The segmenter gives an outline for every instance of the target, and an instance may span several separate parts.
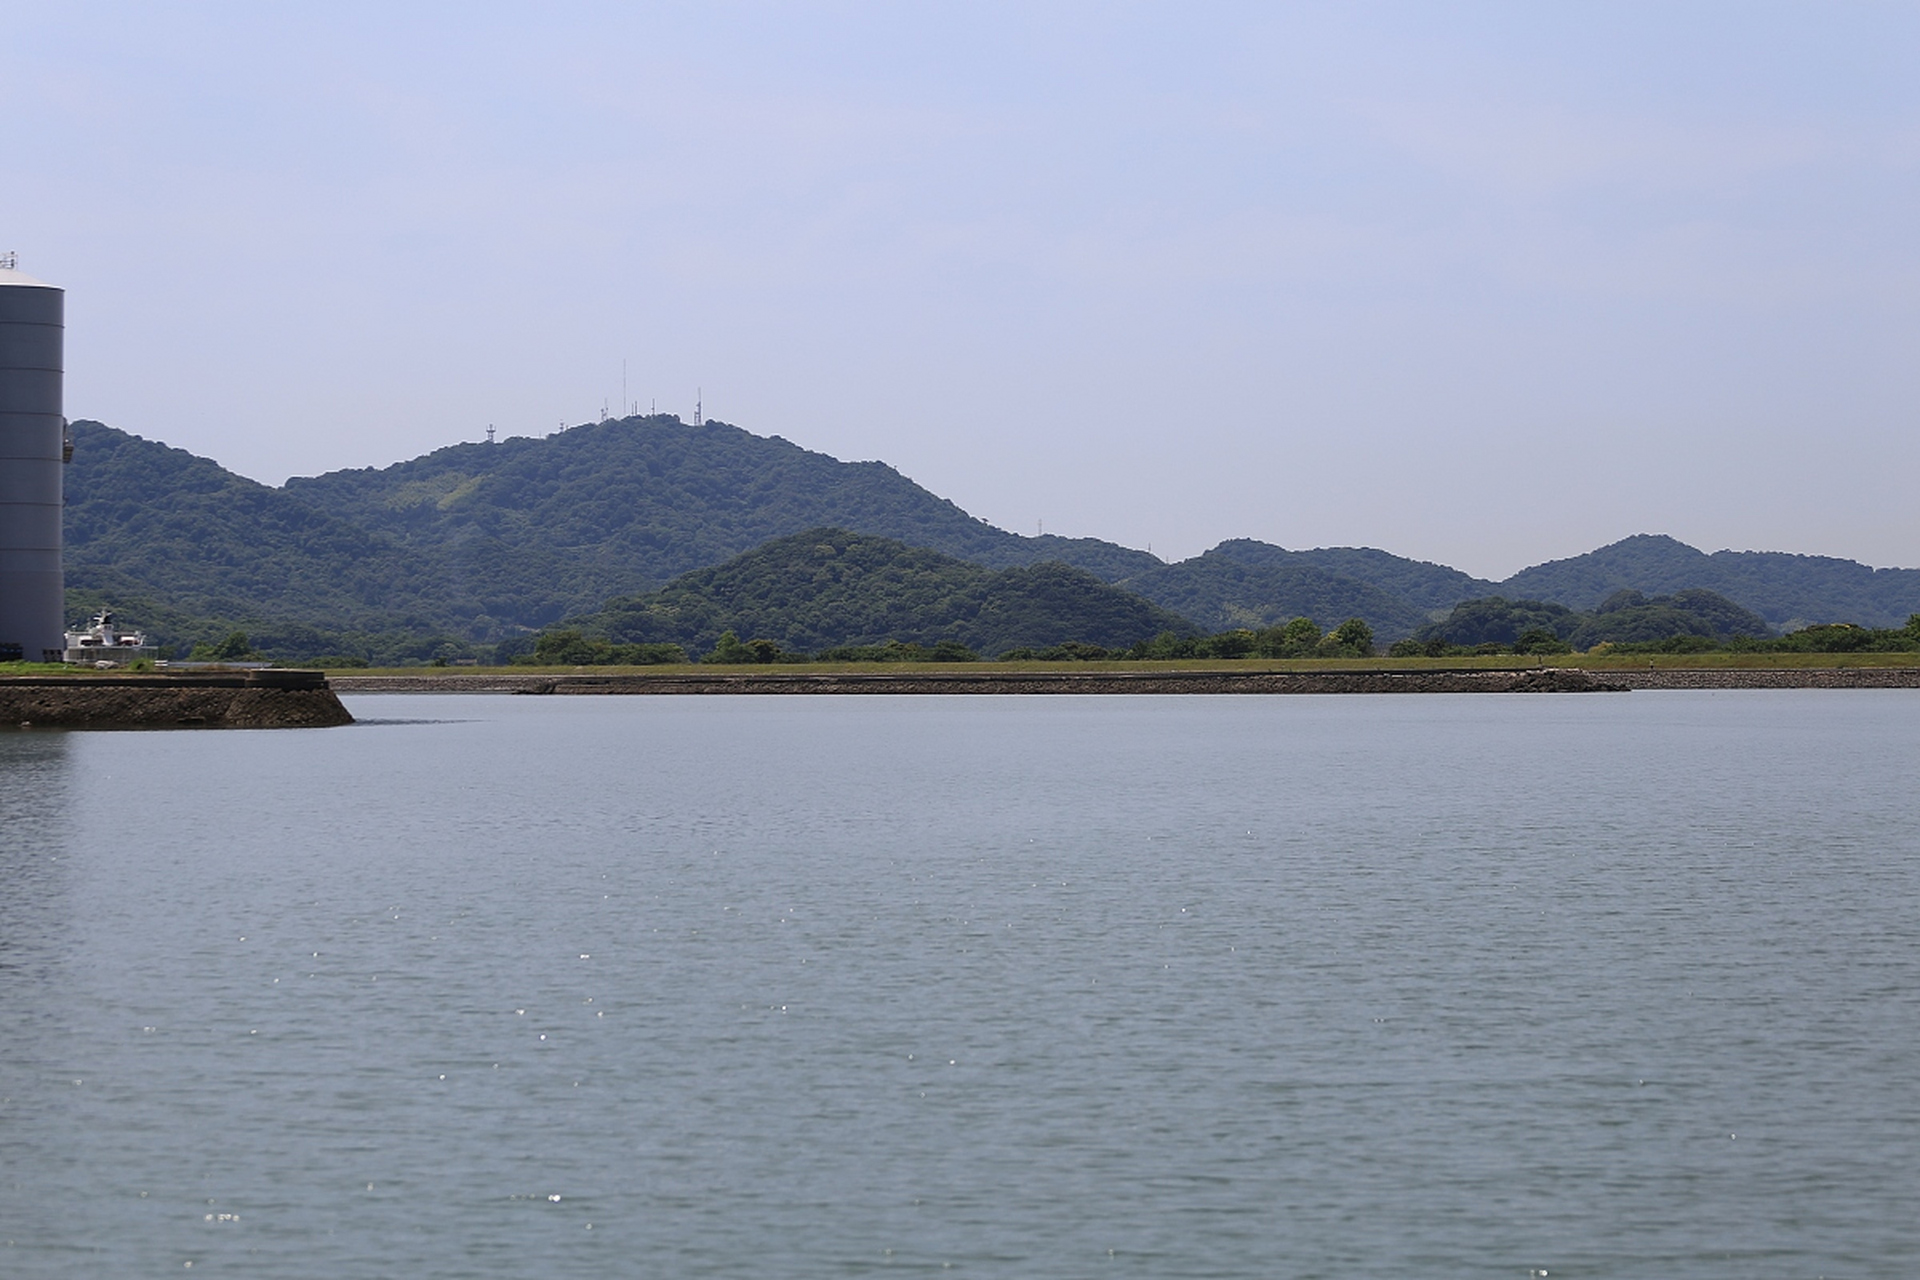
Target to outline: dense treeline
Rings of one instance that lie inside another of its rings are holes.
[[[222,644],[235,631],[244,632],[257,656],[279,662],[336,665],[405,666],[439,662],[492,660],[493,646],[424,625],[417,628],[374,629],[345,626],[325,627],[290,620],[260,611],[227,610],[195,612],[131,589],[123,592],[75,589],[68,592],[68,614],[79,619],[110,606],[126,624],[148,630],[162,657],[186,657],[194,650]]]
[[[1914,614],[1904,628],[1869,628],[1847,623],[1815,625],[1772,638],[1737,637],[1721,640],[1681,634],[1661,640],[1608,646],[1610,652],[1659,654],[1726,651],[1737,653],[1809,653],[1830,654],[1920,652],[1920,614]]]
[[[1451,656],[1504,653],[1530,655],[1600,651],[1622,653],[1774,652],[1785,653],[1907,652],[1920,649],[1920,614],[1911,615],[1904,628],[1870,628],[1848,623],[1814,625],[1774,636],[1764,619],[1716,593],[1696,588],[1653,599],[1633,590],[1616,591],[1591,612],[1577,612],[1557,603],[1489,597],[1456,605],[1447,618],[1390,647],[1389,656]]]
[[[1690,590],[1652,599],[1635,590],[1616,591],[1591,612],[1578,612],[1558,603],[1538,600],[1512,600],[1495,596],[1458,603],[1446,618],[1418,631],[1392,648],[1397,656],[1437,656],[1469,652],[1508,652],[1529,653],[1585,651],[1602,644],[1631,644],[1663,641],[1683,634],[1714,641],[1728,641],[1738,636],[1767,637],[1772,631],[1764,618],[1711,591]]]
[[[1208,636],[1183,635],[1169,630],[1126,647],[1111,647],[1073,639],[1042,647],[1013,647],[994,655],[1000,661],[1064,661],[1340,657],[1364,657],[1374,654],[1372,631],[1357,617],[1324,634],[1313,620],[1299,617],[1284,626],[1260,630],[1235,630]],[[712,649],[696,659],[703,664],[849,663],[864,662],[978,662],[984,655],[952,640],[929,645],[912,642],[835,646],[812,652],[789,650],[774,640],[761,637],[743,641],[730,629],[719,634]],[[585,635],[575,628],[543,632],[529,651],[514,658],[513,663],[531,665],[650,665],[689,662],[687,651],[677,644],[624,644]]]
[[[626,665],[662,665],[688,662],[687,652],[678,644],[617,644],[603,639],[584,636],[578,629],[564,629],[541,633],[531,651],[516,658],[517,662],[546,666]]]
[[[1197,638],[1187,638],[1164,632],[1146,644],[1136,646],[1123,656],[1139,659],[1202,659],[1342,657],[1365,657],[1374,654],[1374,634],[1363,618],[1354,617],[1323,634],[1314,619],[1299,616],[1282,625],[1257,630],[1237,629]]]

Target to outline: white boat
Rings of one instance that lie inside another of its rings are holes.
[[[144,632],[116,627],[112,610],[103,609],[94,615],[90,625],[84,630],[66,631],[64,661],[68,663],[108,667],[123,665],[141,658],[153,658],[155,651]]]

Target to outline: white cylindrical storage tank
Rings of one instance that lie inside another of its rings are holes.
[[[18,272],[11,257],[0,257],[0,653],[9,653],[15,645],[27,660],[56,659],[64,647],[64,590],[62,558],[64,416],[62,395],[64,291]]]

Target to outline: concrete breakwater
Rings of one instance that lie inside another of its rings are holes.
[[[354,722],[320,671],[288,670],[139,675],[40,675],[0,677],[0,727],[123,728],[284,728],[331,727]]]
[[[557,695],[816,694],[1246,694],[1486,692],[1621,692],[1626,687],[1575,669],[1488,670],[1255,672],[1217,671],[1019,671],[960,669],[949,672],[782,673],[777,670],[732,668],[707,673],[617,674],[484,674],[397,676],[331,676],[335,689],[352,692],[500,692]]]

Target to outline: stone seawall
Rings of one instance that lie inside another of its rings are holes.
[[[1901,688],[1920,689],[1920,667],[1843,667],[1803,669],[1617,669],[1594,673],[1601,678],[1633,689],[1692,690],[1729,689],[1880,689]]]
[[[130,728],[303,728],[347,725],[354,721],[319,671],[268,670],[241,672],[203,672],[188,674],[0,677],[0,727],[111,729]]]
[[[551,695],[832,694],[1211,694],[1603,692],[1624,690],[1625,686],[1573,669],[1512,670],[1251,672],[1219,671],[1074,671],[1016,672],[974,669],[949,672],[855,673],[787,673],[733,670],[708,673],[383,676],[332,675],[333,688],[345,692],[496,692]]]
[[[713,672],[634,673],[613,674],[494,671],[392,675],[329,674],[329,683],[339,692],[484,692],[526,694],[1019,693],[1277,693],[1590,692],[1638,689],[1855,689],[1920,688],[1920,667],[1602,669],[1556,668],[1509,670],[1464,669],[1312,671],[1005,671],[985,664],[942,672],[785,673],[776,668],[716,668]]]

